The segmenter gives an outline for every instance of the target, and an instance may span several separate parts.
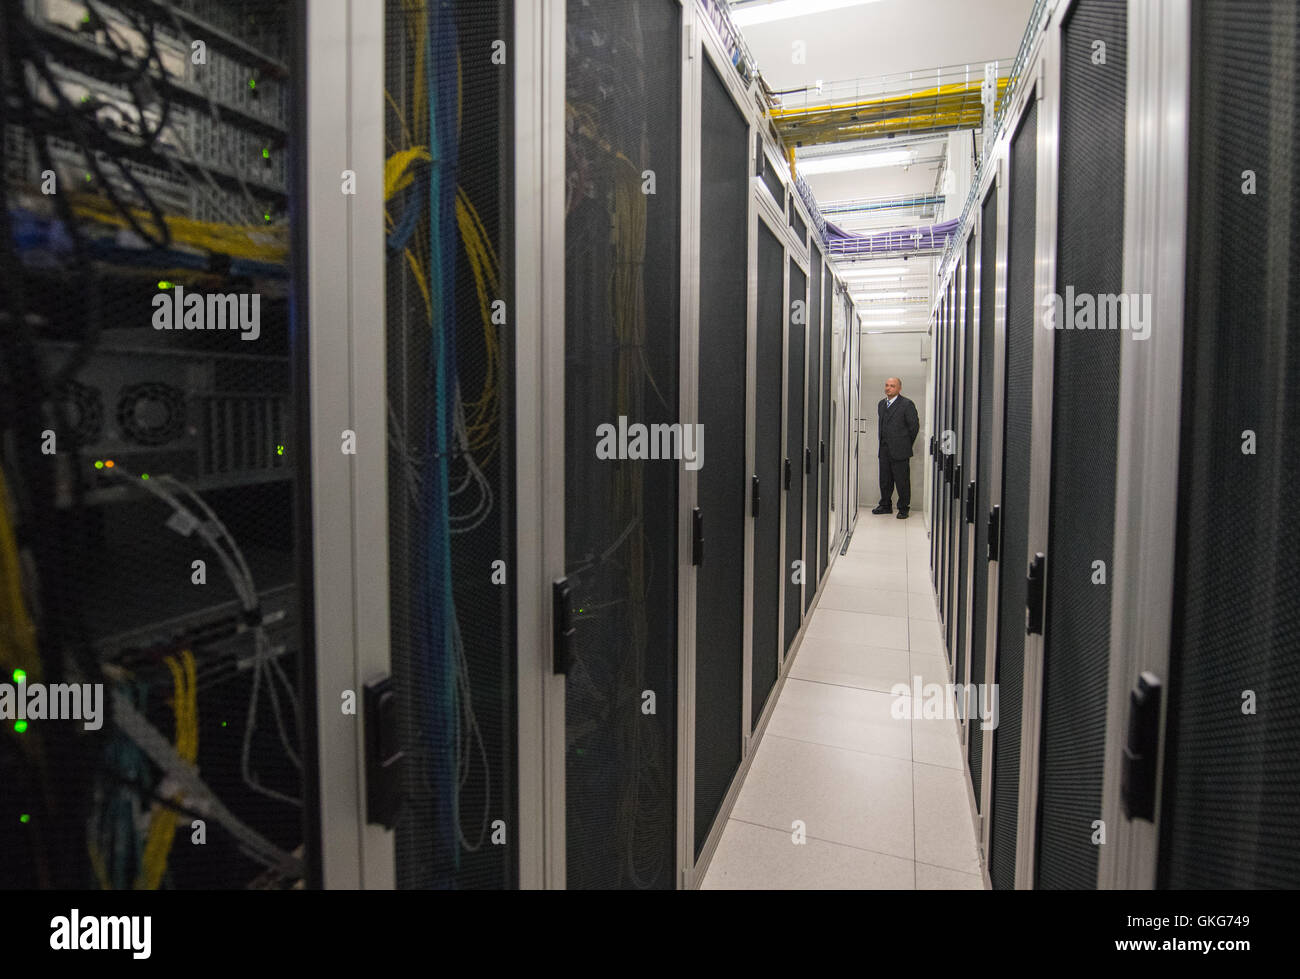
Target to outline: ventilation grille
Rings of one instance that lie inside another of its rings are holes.
[[[1037,101],[1031,101],[1011,146],[1006,319],[1006,364],[1001,511],[1002,533],[999,566],[996,679],[999,698],[999,721],[994,733],[993,810],[991,817],[990,874],[994,888],[1014,888],[1019,779],[1022,691],[1025,637],[1026,575],[1032,422],[1033,339],[1036,320],[1034,303],[1037,127]]]
[[[1295,653],[1300,647],[1300,538],[1300,463],[1291,440],[1300,426],[1300,334],[1299,219],[1294,195],[1300,151],[1296,75],[1300,36],[1295,3],[1206,0],[1192,6],[1192,113],[1182,435],[1170,693],[1159,884],[1171,888],[1300,888],[1300,678]],[[1256,194],[1242,194],[1244,168],[1256,171]],[[1255,453],[1243,453],[1243,431],[1255,432]],[[1253,691],[1257,713],[1243,712],[1244,691]]]
[[[1114,493],[1097,491],[1114,485],[1120,344],[1127,341],[1115,330],[1061,330],[1054,333],[1052,469],[1044,643],[1044,684],[1036,880],[1040,888],[1095,888],[1099,848],[1092,841],[1094,820],[1100,818],[1107,703]],[[1057,293],[1101,295],[1121,293],[1125,163],[1126,3],[1122,0],[1077,0],[1063,27],[1063,62],[1058,222]],[[1093,64],[1093,44],[1105,42],[1106,66]],[[1094,582],[1094,562],[1102,561],[1107,575],[1104,585]]]

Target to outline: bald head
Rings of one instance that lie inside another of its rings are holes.
[[[891,399],[895,397],[900,393],[902,385],[901,379],[896,377],[889,377],[885,383],[885,395],[887,399]]]

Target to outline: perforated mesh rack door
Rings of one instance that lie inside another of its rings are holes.
[[[1300,231],[1294,199],[1298,153],[1296,66],[1300,43],[1295,7],[1292,3],[1203,0],[1192,7],[1191,153],[1180,475],[1169,704],[1158,885],[1173,888],[1296,888],[1300,881],[1300,678],[1295,665],[1300,642],[1300,521],[1300,473],[1292,439],[1300,423],[1300,349],[1296,342],[1300,286],[1295,270]],[[1255,194],[1243,193],[1243,168],[1255,173]]]
[[[513,71],[474,52],[490,52],[493,40],[512,38],[512,2],[461,0],[435,8],[417,8],[391,0],[386,4],[386,132],[389,159],[427,144],[429,118],[437,120],[436,141],[444,147],[441,167],[412,163],[410,186],[393,194],[387,205],[391,223],[386,306],[388,337],[390,619],[392,672],[399,703],[399,736],[407,757],[403,790],[406,802],[395,832],[396,884],[402,888],[500,888],[514,885],[518,873],[517,834],[506,833],[504,845],[492,840],[494,824],[514,825],[516,817],[516,690],[514,556],[513,346],[509,327],[494,319],[493,302],[512,309]],[[426,305],[424,286],[434,280],[433,305]],[[429,199],[438,204],[431,224]]]
[[[787,388],[786,454],[785,459],[789,480],[788,491],[785,495],[785,559],[782,571],[785,584],[784,638],[786,652],[790,649],[800,626],[803,611],[801,585],[795,581],[795,561],[803,561],[803,469],[805,350],[806,325],[803,315],[797,312],[796,303],[806,302],[808,279],[792,257],[788,263],[788,298],[786,314],[788,329],[786,366]]]
[[[819,430],[821,413],[822,319],[822,259],[819,251],[814,247],[810,259],[808,333],[807,392],[805,411],[807,436],[805,443],[807,464],[801,459],[806,472],[805,519],[805,543],[804,547],[806,586],[804,597],[805,612],[811,606],[818,583],[817,545],[820,490],[819,486],[820,468],[818,462]]]
[[[932,573],[940,617],[942,615],[943,567],[943,550],[945,513],[943,505],[943,456],[942,452],[946,402],[944,395],[947,382],[947,349],[949,338],[944,326],[942,299],[936,309],[934,323],[935,335],[934,354],[937,366],[937,380],[935,398],[935,424],[934,431],[935,443],[933,492],[931,501]]]
[[[940,391],[942,427],[940,431],[942,466],[939,486],[938,509],[938,522],[940,538],[940,573],[938,587],[940,624],[946,635],[946,627],[950,619],[951,583],[951,491],[948,454],[943,452],[943,442],[953,427],[952,416],[952,395],[955,377],[954,366],[956,343],[951,314],[951,287],[945,287],[941,310],[941,325],[944,335],[944,384]],[[953,448],[949,440],[949,452]],[[948,646],[945,641],[945,656]]]
[[[1010,189],[1008,224],[1005,385],[1001,511],[1002,535],[999,565],[996,678],[999,701],[999,723],[993,735],[993,791],[989,867],[994,888],[1014,888],[1024,664],[1030,458],[1033,406],[1032,393],[1033,343],[1036,318],[1034,306],[1036,207],[1037,101],[1032,99],[1011,144],[1009,175]]]
[[[783,451],[781,439],[781,399],[771,393],[780,392],[783,381],[783,341],[784,247],[765,222],[758,222],[757,263],[758,291],[757,328],[757,390],[767,394],[756,398],[755,474],[758,478],[759,511],[755,520],[751,724],[756,724],[777,676],[780,651],[779,614],[782,597],[782,575],[780,545]]]
[[[1054,339],[1051,478],[1044,647],[1044,684],[1036,875],[1039,888],[1095,888],[1099,847],[1092,841],[1092,821],[1100,818],[1107,700],[1114,507],[1115,472],[1120,344],[1129,341],[1116,330],[1072,330],[1072,308],[1064,308]],[[1122,292],[1122,251],[1124,208],[1127,3],[1122,0],[1076,0],[1063,25],[1056,294],[1099,296]],[[1106,65],[1094,63],[1094,42],[1105,43]],[[1098,580],[1096,561],[1107,577]]]
[[[976,449],[976,520],[974,540],[970,683],[978,686],[986,681],[987,626],[989,562],[986,558],[992,479],[993,394],[995,335],[995,307],[998,189],[995,185],[989,192],[981,211],[980,235],[979,390],[978,438]],[[979,724],[971,724],[968,729],[969,745],[969,765],[977,809],[983,804],[981,794],[984,732]]]
[[[748,511],[749,475],[746,471],[746,408],[748,245],[748,124],[707,55],[702,76],[700,263],[699,420],[708,436],[708,457],[698,476],[698,505],[704,520],[706,546],[696,579],[695,842],[698,855],[741,760],[742,742],[745,525]]]
[[[306,633],[310,530],[300,491],[305,472],[306,391],[295,384],[305,363],[306,321],[291,316],[291,266],[304,255],[293,247],[285,173],[301,163],[302,128],[285,110],[301,95],[300,25],[292,3],[233,0],[225,5],[123,5],[7,4],[0,72],[6,80],[0,191],[0,570],[0,682],[22,698],[52,684],[88,684],[99,695],[58,707],[81,717],[6,718],[0,731],[0,888],[272,889],[310,882],[316,866],[305,848],[313,771],[303,675],[311,674]],[[175,805],[200,805],[198,793],[180,793],[144,745],[151,737],[113,704],[118,695],[152,728],[154,737],[197,766],[204,784],[238,823],[210,815],[205,846],[191,846],[188,815],[174,832]],[[174,138],[214,104],[221,106],[233,171]],[[225,27],[205,66],[172,58],[217,17]],[[259,93],[252,96],[235,48],[263,63]],[[90,31],[68,23],[69,7],[92,19]],[[218,64],[244,89],[218,85]],[[58,84],[35,84],[38,67]],[[150,51],[147,67],[126,51]],[[133,92],[111,80],[132,77]]]
[[[834,283],[829,267],[823,270],[823,290],[824,304],[822,341],[821,441],[819,447],[820,494],[818,543],[817,547],[819,580],[828,565],[831,485],[834,478],[832,464],[832,446],[833,438],[831,419],[833,325]]]
[[[952,474],[947,493],[947,510],[948,528],[947,535],[948,567],[947,582],[948,588],[947,613],[944,622],[945,652],[950,665],[955,658],[959,582],[958,553],[962,524],[961,503],[961,455],[965,434],[960,424],[960,383],[962,375],[965,344],[962,334],[961,283],[962,270],[959,263],[954,269],[950,297],[950,318],[953,339],[952,350],[952,380],[949,390],[949,426],[954,435],[952,466]]]
[[[570,888],[671,888],[675,886],[676,808],[677,507],[680,460],[599,457],[595,445],[600,425],[679,425],[679,281],[680,277],[681,7],[673,0],[632,0],[611,5],[574,1],[567,3],[567,101],[576,124],[565,142],[569,193],[566,206],[565,563],[573,594],[576,633],[565,688],[567,883]],[[642,713],[642,691],[656,694],[656,713]],[[655,195],[642,193],[642,173],[656,173]]]
[[[966,485],[974,476],[973,447],[975,440],[972,428],[974,412],[972,403],[974,366],[976,360],[973,300],[978,242],[976,235],[970,235],[965,254],[965,296],[962,329],[964,337],[964,348],[962,372],[963,394],[961,405],[961,427],[962,435],[961,456],[963,476],[959,487],[956,514],[959,544],[958,549],[957,622],[955,649],[955,683],[965,683],[966,657],[968,578],[971,556],[965,497]]]

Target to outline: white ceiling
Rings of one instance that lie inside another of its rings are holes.
[[[929,69],[943,66],[1014,58],[1035,0],[876,0],[864,4],[740,28],[763,76],[773,90],[795,89],[820,79],[827,81]],[[804,42],[807,64],[793,64],[794,42]]]
[[[916,89],[926,87],[926,76],[940,67],[968,64],[981,66],[974,78],[982,79],[982,64],[993,59],[1008,63],[1014,58],[1035,0],[874,0],[821,13],[804,14],[740,28],[769,89],[779,91],[850,79],[917,72]],[[906,169],[896,166],[805,176],[818,204],[853,199],[933,194],[940,177],[941,163],[919,162]],[[906,314],[881,316],[897,329],[923,327],[928,319],[933,263],[918,256],[910,262],[907,280],[876,284],[867,279],[860,288],[867,294],[904,289]],[[912,226],[923,222],[910,215],[885,215],[855,223],[854,230]],[[946,155],[947,136],[913,146],[921,160]],[[898,306],[894,299],[879,302],[863,301],[861,308]],[[795,51],[803,51],[804,63],[795,63]],[[898,265],[896,257],[875,264]]]

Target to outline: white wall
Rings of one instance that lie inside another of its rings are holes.
[[[921,359],[924,333],[863,333],[861,337],[862,404],[863,429],[860,438],[859,483],[859,505],[869,509],[880,501],[880,487],[878,463],[878,434],[876,422],[876,405],[884,395],[884,382],[889,377],[900,377],[903,383],[902,393],[916,404],[920,422],[920,431],[914,444],[911,468],[912,510],[919,515],[928,504],[925,495],[925,480],[927,453],[929,364]]]

